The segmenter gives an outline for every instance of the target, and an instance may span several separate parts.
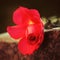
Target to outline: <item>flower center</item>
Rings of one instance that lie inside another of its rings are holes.
[[[34,24],[34,22],[30,20],[29,21],[28,25],[29,24]]]
[[[29,36],[29,40],[31,41],[35,41],[36,40],[36,36]]]
[[[29,34],[28,36],[28,40],[30,44],[34,44],[38,41],[39,37],[33,34]]]

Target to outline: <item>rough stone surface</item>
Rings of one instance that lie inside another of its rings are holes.
[[[18,51],[17,47],[17,44],[16,43],[12,43],[0,42],[0,60],[60,60],[60,31],[52,31],[50,32],[46,32],[45,34],[44,41],[38,50],[33,53],[33,54],[29,56],[27,55],[28,56],[24,56]]]

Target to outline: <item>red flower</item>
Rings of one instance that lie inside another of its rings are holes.
[[[44,35],[43,31],[44,27],[39,14],[37,10],[35,9],[30,9],[23,7],[19,7],[15,12],[14,10],[13,17],[13,22],[17,25],[15,26],[11,26],[7,27],[7,30],[11,37],[13,37],[15,39],[21,38],[21,39],[18,45],[18,48],[21,53],[25,55],[27,54],[31,54],[36,50],[38,49],[40,45],[43,41],[43,37]]]

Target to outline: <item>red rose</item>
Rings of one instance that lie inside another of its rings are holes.
[[[31,54],[36,50],[37,50],[43,41],[44,32],[43,34],[44,27],[39,14],[37,10],[35,9],[30,9],[23,7],[19,7],[15,12],[14,10],[13,17],[13,22],[17,25],[15,26],[11,26],[7,27],[7,30],[11,37],[13,37],[15,39],[22,38],[19,43],[18,46],[19,51],[24,55],[29,54],[30,55]]]

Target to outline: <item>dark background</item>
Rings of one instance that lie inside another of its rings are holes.
[[[14,10],[20,6],[25,6],[25,7],[33,9],[33,8],[38,9],[38,10],[40,13],[41,17],[47,17],[47,18],[51,16],[55,16],[60,17],[60,0],[1,0],[0,3],[0,33],[5,32],[6,32],[6,29],[8,25],[14,25],[14,23],[12,21],[12,15]]]

